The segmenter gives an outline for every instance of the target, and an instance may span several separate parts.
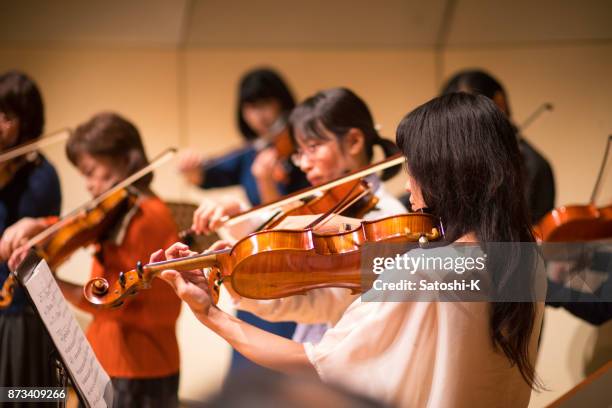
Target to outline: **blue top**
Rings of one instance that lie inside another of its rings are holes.
[[[213,161],[204,164],[203,170],[204,182],[200,187],[204,189],[242,185],[250,202],[253,206],[259,205],[261,201],[256,181],[251,171],[251,167],[258,153],[253,146],[227,155]],[[283,196],[309,186],[309,184],[303,172],[298,168],[291,164],[288,168],[289,172],[289,182],[286,184],[278,184],[279,191]]]
[[[39,159],[20,168],[9,184],[0,190],[0,234],[4,233],[7,228],[24,217],[41,217],[53,215],[59,215],[61,206],[61,193],[59,179],[54,167],[40,154]],[[26,304],[25,294],[20,287],[16,285],[13,301],[7,309],[0,309],[0,314],[11,313],[19,313]],[[1,263],[0,268],[0,287],[4,282],[10,273],[6,263]]]

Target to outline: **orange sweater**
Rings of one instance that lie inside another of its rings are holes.
[[[179,373],[179,353],[176,335],[176,321],[180,313],[181,303],[171,287],[160,279],[154,279],[151,288],[140,292],[126,300],[121,307],[114,309],[97,309],[88,304],[78,305],[93,315],[93,321],[87,331],[87,337],[95,353],[101,364],[111,377],[138,378],[149,378],[166,376]],[[166,248],[178,240],[177,228],[169,210],[161,200],[155,197],[147,197],[140,201],[138,211],[129,222],[122,244],[118,246],[107,240],[102,245],[103,261],[94,258],[91,277],[105,277],[111,284],[117,280],[120,271],[127,271],[135,268],[137,261],[148,263],[150,254],[161,248]]]

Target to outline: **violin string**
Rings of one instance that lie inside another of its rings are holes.
[[[355,198],[348,202],[341,208],[329,214],[328,213],[327,219],[323,219],[316,227],[320,228],[327,223],[332,220],[335,216],[339,215],[348,208],[360,200],[364,197],[369,193],[369,190],[361,192],[358,196],[355,197]]]
[[[327,219],[330,215],[340,211],[337,210],[341,208],[344,209],[345,207],[345,203],[350,200],[352,194],[361,183],[356,183],[344,197],[333,207],[314,221],[307,226],[306,229],[313,228],[313,229],[323,221]]]

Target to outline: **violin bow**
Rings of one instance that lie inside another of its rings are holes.
[[[554,107],[552,103],[546,102],[539,106],[536,110],[532,112],[528,118],[524,120],[522,124],[518,128],[519,131],[523,131],[529,126],[543,113],[549,111],[553,111]]]
[[[5,162],[19,156],[27,154],[40,148],[66,140],[71,135],[71,129],[66,127],[40,137],[35,141],[17,146],[0,154],[0,163]]]
[[[103,193],[66,214],[62,216],[58,222],[50,226],[29,240],[26,245],[30,247],[37,245],[59,230],[66,224],[71,221],[72,217],[77,215],[82,212],[95,207],[107,198],[123,188],[127,187],[147,174],[160,167],[176,155],[177,150],[174,148],[168,148],[161,153],[148,165],[137,171]]]
[[[274,202],[257,206],[249,210],[232,217],[228,217],[224,220],[222,220],[225,225],[230,225],[236,223],[254,215],[259,212],[271,210],[310,196],[319,192],[325,191],[337,186],[369,175],[403,163],[405,162],[405,157],[401,154],[397,154],[381,162],[373,164],[360,170],[355,171],[347,175],[340,177],[316,187],[311,187],[300,190]]]
[[[596,182],[592,193],[590,203],[594,204],[599,191],[605,168],[607,167],[608,158],[611,144],[612,142],[612,135],[609,135],[608,138],[606,147],[604,155],[602,162]]]

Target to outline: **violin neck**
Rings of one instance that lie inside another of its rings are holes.
[[[159,273],[165,270],[171,269],[179,271],[187,271],[195,269],[199,269],[215,267],[219,267],[220,263],[220,256],[222,256],[229,253],[229,250],[222,250],[204,254],[170,260],[147,264],[144,268],[147,272]]]

